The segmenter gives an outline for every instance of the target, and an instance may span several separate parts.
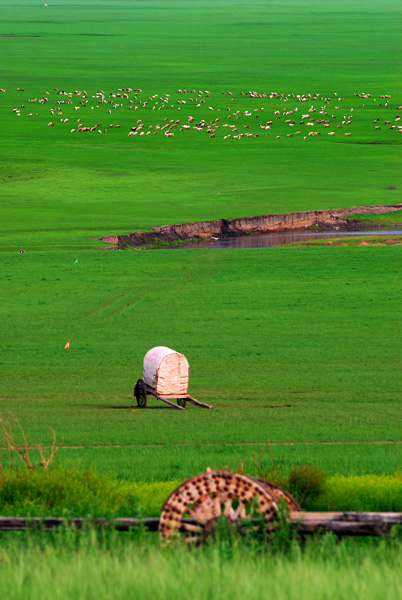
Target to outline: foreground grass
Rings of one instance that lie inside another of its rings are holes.
[[[327,598],[345,600],[355,597],[365,600],[399,600],[402,594],[401,547],[397,540],[344,540],[338,546],[332,536],[309,542],[303,552],[297,544],[282,544],[280,548],[262,548],[229,544],[225,540],[221,540],[202,550],[191,552],[185,548],[161,549],[156,542],[139,542],[120,535],[97,541],[95,532],[81,535],[79,539],[71,533],[62,532],[53,543],[33,538],[32,543],[13,541],[2,536],[0,550],[0,573],[3,595],[9,600],[18,600],[23,597],[32,600],[91,600],[99,597],[117,600],[129,597],[175,599],[188,598],[189,590],[194,599],[216,598],[228,600],[247,598],[257,600],[274,597],[280,600],[297,597],[306,600]]]

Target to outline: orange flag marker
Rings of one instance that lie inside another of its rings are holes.
[[[68,339],[66,345],[65,343],[64,349],[65,349],[69,350],[70,348],[70,342]]]

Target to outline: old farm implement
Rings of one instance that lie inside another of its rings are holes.
[[[294,514],[301,515],[301,508],[292,496],[284,489],[268,481],[228,471],[209,471],[195,476],[184,482],[168,497],[163,506],[159,523],[159,531],[162,537],[168,540],[180,534],[187,543],[199,543],[205,538],[212,534],[219,520],[223,518],[232,524],[236,524],[241,528],[248,525],[263,525],[268,531],[272,531],[276,525],[280,510],[284,510],[287,515]]]
[[[134,387],[133,394],[137,402],[138,407],[145,408],[147,404],[147,398],[148,394],[152,395],[156,398],[176,408],[184,410],[188,401],[197,406],[212,409],[211,405],[199,401],[188,394],[189,370],[189,363],[184,355],[164,346],[157,346],[148,351],[144,357],[142,378],[137,381]]]
[[[68,519],[60,517],[22,517],[0,516],[0,530],[20,530],[38,528],[47,530],[62,526],[68,526],[78,529],[90,526],[111,527],[120,531],[127,531],[133,527],[143,527],[151,531],[159,531],[161,538],[167,542],[173,538],[181,537],[185,543],[197,545],[213,533],[220,520],[224,519],[238,529],[240,533],[263,528],[269,534],[275,532],[281,519],[285,519],[289,524],[290,530],[303,539],[310,534],[331,532],[340,538],[344,536],[389,536],[394,526],[402,526],[402,512],[303,512],[298,504],[287,491],[270,482],[245,475],[222,470],[211,471],[209,468],[206,473],[199,474],[185,481],[172,492],[163,505],[160,518],[119,518],[111,520],[103,519],[90,520],[81,518]],[[264,543],[269,543],[270,535],[264,537]]]
[[[355,536],[388,536],[394,526],[402,526],[402,512],[304,512],[291,495],[285,490],[271,482],[245,475],[221,470],[212,471],[208,469],[206,473],[199,474],[187,480],[172,492],[163,505],[158,527],[161,537],[166,540],[179,536],[187,543],[199,543],[213,533],[218,521],[222,518],[239,528],[240,532],[263,527],[267,533],[274,532],[280,521],[280,515],[289,523],[290,529],[303,537],[310,534],[331,532],[339,538],[350,535]]]

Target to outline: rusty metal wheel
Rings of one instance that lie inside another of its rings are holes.
[[[146,387],[142,379],[139,379],[135,385],[134,387],[133,394],[136,399],[138,407],[142,408],[146,407],[147,401],[147,392]]]
[[[177,404],[183,408],[186,408],[187,400],[186,398],[177,398]]]
[[[287,506],[289,511],[303,512],[300,506],[288,491],[279,486],[272,483],[272,482],[258,478],[252,478],[261,484],[266,487],[273,497],[278,505],[284,500]]]
[[[197,475],[181,484],[169,497],[163,505],[159,526],[159,531],[162,538],[168,540],[182,532],[186,543],[199,543],[208,535],[212,534],[219,519],[223,517],[232,523],[241,523],[259,516],[268,524],[274,521],[278,513],[277,503],[268,489],[256,480],[243,475],[226,471],[213,471]]]

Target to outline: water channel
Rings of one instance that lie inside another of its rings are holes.
[[[305,231],[293,231],[273,233],[222,238],[223,239],[212,238],[170,247],[172,248],[207,248],[211,249],[232,248],[263,248],[277,246],[295,242],[304,242],[310,240],[319,240],[325,238],[329,238],[353,236],[394,235],[402,235],[402,228],[398,227],[392,228],[381,228],[369,229],[358,231],[327,231],[323,232]]]

